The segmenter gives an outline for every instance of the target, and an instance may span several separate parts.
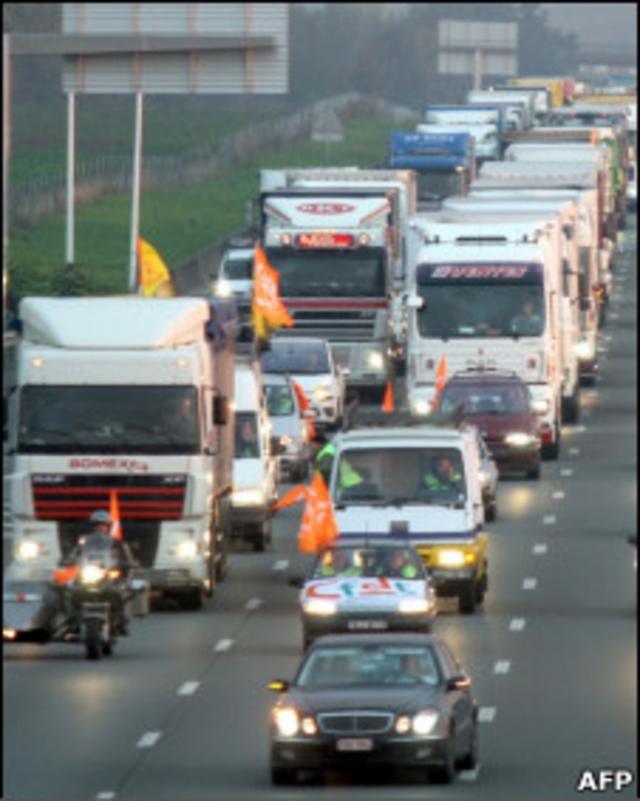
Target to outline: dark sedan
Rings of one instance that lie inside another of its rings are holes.
[[[326,768],[346,768],[394,767],[418,769],[427,774],[430,781],[449,783],[454,780],[457,768],[473,769],[477,763],[477,704],[470,693],[470,681],[443,640],[432,634],[395,634],[337,635],[320,637],[306,653],[292,682],[276,680],[268,686],[281,694],[272,711],[271,724],[271,772],[273,784],[295,783],[299,770],[322,771]]]

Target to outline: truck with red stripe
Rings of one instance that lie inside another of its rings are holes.
[[[351,389],[381,391],[395,372],[403,370],[406,326],[403,316],[402,294],[405,286],[406,253],[405,238],[406,221],[417,208],[416,174],[411,171],[340,169],[323,170],[263,170],[261,174],[261,237],[270,263],[280,273],[280,294],[295,322],[294,327],[281,334],[320,337],[329,341]]]
[[[152,592],[173,596],[185,607],[199,608],[225,573],[225,544],[229,532],[233,450],[233,420],[227,405],[233,394],[235,317],[227,302],[192,298],[143,298],[127,296],[103,298],[26,298],[21,301],[19,315],[21,330],[17,355],[17,382],[9,398],[9,451],[14,460],[14,471],[9,478],[10,509],[14,535],[13,560],[7,569],[14,578],[46,580],[61,559],[72,550],[94,510],[118,508],[122,532],[138,563],[138,574],[149,582]]]

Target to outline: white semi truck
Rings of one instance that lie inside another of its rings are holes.
[[[187,608],[199,608],[226,571],[225,549],[230,523],[231,474],[233,455],[233,420],[228,402],[233,396],[234,339],[238,321],[228,303],[195,298],[143,299],[132,296],[99,298],[24,298],[18,308],[21,331],[17,354],[17,383],[9,396],[9,446],[16,466],[8,484],[14,535],[13,574],[24,578],[46,579],[61,557],[67,555],[86,528],[89,516],[95,509],[109,509],[113,493],[120,511],[123,535],[139,565],[138,574],[147,579],[153,592],[176,597]]]
[[[534,408],[541,418],[543,453],[547,458],[557,458],[559,453],[562,415],[563,355],[558,227],[546,219],[536,223],[529,221],[437,223],[424,214],[411,219],[410,260],[415,281],[409,302],[413,312],[409,317],[407,392],[410,405],[417,414],[429,413],[434,400],[436,374],[441,358],[446,357],[448,375],[470,368],[494,368],[514,371],[530,386]]]
[[[406,222],[417,209],[417,188],[415,172],[407,170],[361,170],[347,168],[320,170],[266,170],[261,173],[261,225],[262,239],[269,261],[280,272],[280,293],[295,320],[295,326],[284,334],[316,336],[329,340],[350,387],[359,390],[382,389],[391,376],[403,366],[406,335],[401,295],[406,275]]]

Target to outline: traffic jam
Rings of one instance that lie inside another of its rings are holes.
[[[16,383],[9,398],[6,447],[14,462],[7,486],[14,549],[4,575],[3,634],[5,657],[39,644],[38,660],[61,644],[90,670],[113,659],[167,608],[208,614],[223,587],[233,587],[236,563],[275,551],[284,520],[296,520],[289,547],[299,555],[274,568],[293,599],[286,612],[297,619],[299,652],[291,672],[262,675],[262,692],[272,701],[265,729],[271,785],[290,785],[331,772],[396,771],[432,785],[474,780],[481,765],[483,723],[492,718],[474,688],[474,668],[442,622],[455,616],[487,619],[485,601],[504,578],[498,540],[492,541],[492,524],[503,517],[503,487],[529,492],[571,451],[594,389],[606,386],[600,362],[636,198],[636,94],[616,87],[592,87],[568,77],[525,77],[468,94],[464,103],[427,105],[417,129],[390,133],[387,166],[261,169],[257,234],[229,242],[207,297],[25,297],[19,305]],[[629,562],[635,560],[635,532],[629,531]]]

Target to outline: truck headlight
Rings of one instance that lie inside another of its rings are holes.
[[[320,402],[325,401],[332,399],[333,395],[333,391],[331,386],[325,385],[320,385],[315,388],[313,393],[315,398]]]
[[[292,707],[276,707],[273,711],[274,722],[279,735],[285,737],[292,737],[296,735],[299,729],[299,718],[297,710]]]
[[[336,614],[338,607],[337,603],[333,600],[322,598],[315,598],[304,601],[302,606],[304,614],[320,616],[330,616]]]
[[[375,370],[382,370],[384,367],[384,358],[382,354],[376,351],[369,351],[366,357],[366,363],[369,368]]]
[[[457,568],[465,565],[465,554],[463,550],[450,549],[446,549],[439,552],[437,556],[438,564],[443,567]]]
[[[411,402],[411,409],[413,414],[420,416],[424,416],[428,415],[431,411],[432,407],[431,403],[425,399],[417,399]]]
[[[23,540],[17,544],[15,552],[16,561],[26,561],[37,558],[40,555],[42,548],[40,543],[34,540]]]
[[[533,436],[524,432],[510,432],[505,437],[505,443],[511,446],[518,447],[525,447],[534,444],[537,439]]]
[[[413,719],[412,726],[414,733],[418,735],[428,735],[433,731],[438,721],[439,715],[436,709],[426,709],[416,714]]]
[[[243,489],[234,491],[231,496],[231,501],[232,505],[241,506],[258,506],[264,504],[264,495],[261,488],[254,488],[252,489]]]
[[[531,401],[531,407],[535,414],[542,415],[547,414],[550,410],[550,404],[548,400],[544,399],[537,399]]]
[[[590,360],[594,357],[595,353],[593,344],[585,340],[580,340],[574,347],[574,351],[578,359],[585,361]]]
[[[215,295],[220,298],[227,298],[231,297],[232,293],[232,288],[228,281],[221,279],[215,283],[214,292]]]
[[[431,607],[431,603],[428,599],[420,598],[407,598],[405,599],[401,599],[398,604],[398,612],[401,614],[419,614],[428,612]]]
[[[195,558],[198,552],[198,544],[193,540],[183,540],[175,546],[173,550],[176,556],[181,559],[191,559]]]
[[[89,585],[98,583],[104,579],[107,573],[106,569],[98,565],[89,564],[82,567],[80,573],[80,583]]]
[[[485,470],[481,469],[478,472],[478,476],[480,483],[484,486],[488,485],[489,481],[489,476],[488,474]]]

